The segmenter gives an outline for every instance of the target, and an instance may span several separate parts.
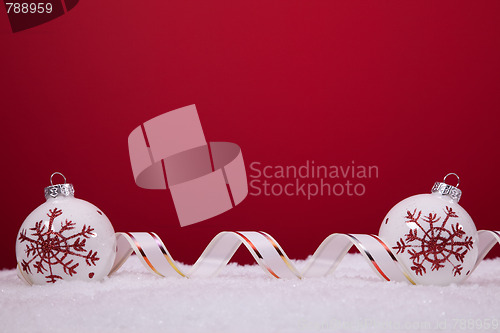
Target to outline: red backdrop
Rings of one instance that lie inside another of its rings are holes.
[[[223,230],[265,230],[274,236],[292,258],[306,258],[330,232],[376,233],[386,212],[397,202],[410,195],[429,192],[432,184],[451,171],[461,175],[462,205],[474,219],[478,229],[498,229],[496,188],[500,187],[498,164],[500,89],[500,1],[284,1],[176,1],[82,0],[71,12],[43,25],[13,34],[5,12],[0,12],[0,108],[3,120],[2,197],[3,214],[0,267],[15,267],[15,235],[26,216],[43,201],[43,190],[52,171],[62,171],[75,186],[78,197],[94,203],[108,215],[117,231],[157,231],[175,258],[192,264],[213,236]],[[249,196],[240,205],[221,216],[181,229],[168,191],[148,191],[135,186],[130,167],[127,144],[128,134],[139,124],[163,112],[195,103],[208,141],[228,141],[240,144],[247,167],[254,161],[272,165],[299,165],[310,159],[319,164],[349,165],[354,160],[356,164],[379,166],[379,177],[365,182],[366,194],[360,197],[279,197]],[[241,261],[248,262],[249,255],[240,254]]]

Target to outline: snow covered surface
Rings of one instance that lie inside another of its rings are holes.
[[[335,273],[329,277],[298,280],[277,280],[269,277],[257,266],[239,266],[231,263],[218,277],[207,279],[162,278],[147,271],[135,256],[130,258],[120,270],[111,277],[97,283],[77,282],[59,282],[55,284],[29,287],[17,278],[15,270],[0,270],[0,332],[252,332],[325,332],[332,331],[351,332],[412,332],[463,331],[500,332],[500,258],[484,261],[464,284],[444,287],[430,286],[413,286],[402,283],[385,282],[379,279],[359,254],[348,254]],[[304,262],[296,261],[300,268]]]

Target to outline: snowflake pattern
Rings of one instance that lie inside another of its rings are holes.
[[[465,233],[459,223],[454,224],[450,222],[451,226],[451,231],[447,225],[450,219],[460,217],[450,207],[446,206],[445,212],[445,216],[440,225],[437,223],[442,219],[435,214],[430,213],[426,216],[422,217],[422,221],[428,224],[427,228],[424,227],[420,220],[422,212],[415,209],[413,213],[407,210],[406,223],[412,225],[413,228],[405,235],[406,239],[401,238],[393,248],[399,253],[404,253],[406,249],[413,263],[412,270],[418,275],[426,274],[425,262],[431,263],[431,271],[437,271],[450,263],[453,267],[452,271],[454,276],[461,275],[463,268],[461,264],[464,260],[465,255],[473,248],[473,242],[472,237],[464,237]],[[419,236],[419,231],[423,232],[423,235]]]
[[[22,270],[31,275],[31,266],[36,269],[36,273],[45,274],[48,283],[55,283],[58,279],[62,279],[61,275],[56,275],[53,271],[53,266],[61,265],[66,275],[72,276],[77,273],[76,269],[80,264],[74,261],[75,257],[83,257],[88,266],[96,265],[96,261],[99,260],[97,251],[88,251],[85,249],[86,239],[95,235],[91,226],[83,225],[81,231],[67,236],[63,234],[73,229],[76,223],[66,219],[61,225],[60,229],[57,232],[54,227],[54,219],[62,214],[62,210],[55,208],[46,215],[49,217],[48,227],[43,221],[36,222],[34,227],[29,229],[34,232],[27,236],[27,230],[23,229],[20,234],[19,239],[20,243],[27,242],[25,252],[27,256],[26,260],[22,259],[21,266]]]

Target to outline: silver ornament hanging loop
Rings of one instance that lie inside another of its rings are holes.
[[[460,179],[459,176],[455,173],[448,173],[443,179],[443,183],[446,183],[447,176],[448,177],[452,175],[454,175],[457,179],[457,184],[455,186],[457,189],[460,183]]]
[[[63,185],[64,184],[66,184],[67,183],[66,178],[61,172],[55,172],[50,176],[50,180],[51,186],[54,186],[53,181],[54,174],[55,175],[59,175],[63,177],[64,181]]]

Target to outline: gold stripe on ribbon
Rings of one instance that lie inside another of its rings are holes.
[[[400,269],[402,273],[407,279],[411,284],[416,285],[416,284],[406,272],[398,260],[387,245],[377,236],[372,234],[371,236],[377,240],[384,248],[387,252],[389,256],[390,256]]]
[[[157,270],[150,261],[147,256],[143,250],[141,246],[137,241],[133,234],[129,232],[126,233],[134,243],[138,250],[142,258],[147,264],[151,270],[152,270],[157,274],[163,277],[165,276],[163,275],[157,271]]]
[[[175,264],[173,260],[168,253],[163,243],[156,233],[150,232],[149,233],[153,238],[156,242],[160,250],[167,261],[170,265],[180,276],[188,278],[185,274],[180,271],[180,270]]]
[[[257,248],[246,236],[239,232],[234,232],[246,241],[250,246],[254,252],[257,256],[259,258],[263,261],[262,264],[268,272],[276,278],[281,278],[264,262],[264,258],[263,257]]]

